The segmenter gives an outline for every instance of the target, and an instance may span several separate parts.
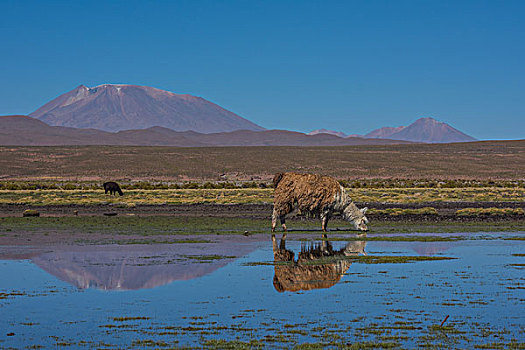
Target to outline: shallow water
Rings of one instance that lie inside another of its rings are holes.
[[[0,247],[0,348],[23,348],[27,346],[124,347],[154,346],[158,348],[166,347],[216,345],[211,340],[243,341],[269,348],[287,348],[304,343],[320,343],[331,347],[359,342],[374,342],[377,346],[390,344],[408,348],[429,344],[470,349],[475,344],[505,344],[525,341],[525,288],[524,261],[525,245],[523,240],[504,240],[507,234],[501,234],[499,239],[482,239],[438,242],[393,242],[385,241],[351,242],[351,257],[361,248],[370,256],[437,256],[456,258],[448,260],[369,264],[359,261],[351,262],[340,256],[326,260],[324,265],[298,264],[273,265],[274,257],[270,235],[217,237],[210,243],[149,245],[75,246],[47,248]],[[294,252],[296,261],[304,243],[299,241],[302,235],[289,234],[285,249]],[[347,242],[332,242],[334,251],[345,249]],[[448,314],[444,327],[438,327]]]

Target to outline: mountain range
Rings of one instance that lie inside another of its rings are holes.
[[[420,142],[426,143],[475,141],[475,139],[448,125],[430,118],[420,118],[407,127],[386,127],[374,130],[366,135],[347,135],[341,132],[322,129],[315,130],[308,134],[283,130],[268,130],[217,105],[202,98],[189,95],[182,95],[150,87],[119,84],[104,84],[91,88],[81,85],[47,103],[28,116],[0,116],[0,145],[158,145],[191,147],[210,146],[260,146],[264,145],[287,146],[329,146],[385,144]]]
[[[21,145],[41,146],[64,145],[123,145],[156,146],[200,147],[209,146],[334,146],[357,145],[376,145],[410,143],[405,141],[383,139],[343,138],[328,134],[308,135],[302,133],[283,130],[265,130],[261,131],[239,130],[228,132],[204,134],[191,131],[178,132],[164,127],[153,127],[146,129],[127,130],[115,132],[110,132],[93,129],[82,129],[58,126],[51,126],[39,120],[26,116],[0,116],[0,145]]]
[[[425,143],[441,143],[464,142],[476,141],[476,139],[460,131],[445,123],[441,122],[429,117],[425,117],[417,120],[408,126],[392,127],[383,127],[372,131],[364,135],[347,135],[341,132],[324,129],[320,129],[312,131],[308,135],[328,134],[343,137],[360,137],[378,139],[402,140],[407,141]]]

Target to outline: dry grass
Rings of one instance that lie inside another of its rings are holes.
[[[108,204],[123,207],[131,207],[141,204],[155,205],[168,204],[216,203],[221,204],[246,203],[268,203],[272,201],[272,191],[268,190],[249,189],[219,190],[190,189],[188,190],[132,190],[126,191],[124,196],[117,196],[105,195],[102,190],[74,190],[70,191],[58,190],[42,190],[0,191],[0,204],[52,205],[61,205],[76,204],[85,205]]]
[[[117,196],[105,195],[103,190],[63,190],[59,189],[41,190],[0,190],[0,204],[53,205],[82,204],[86,205],[101,204],[110,204],[125,207],[131,207],[141,204],[180,204],[203,203],[231,204],[240,203],[273,203],[273,189],[167,189],[145,190],[126,190],[124,196]],[[347,190],[354,201],[361,202],[411,203],[457,201],[475,202],[480,201],[523,201],[525,194],[525,188],[498,188],[431,188],[373,189],[353,188]]]
[[[520,187],[510,188],[488,187],[490,188],[408,188],[360,189],[347,189],[354,200],[361,202],[377,202],[400,203],[408,203],[462,201],[468,202],[489,201],[522,201],[525,197],[525,188]]]
[[[100,181],[110,179],[120,181],[154,180],[159,181],[242,181],[257,180],[270,181],[274,173],[289,171],[330,175],[342,180],[391,178],[412,179],[435,179],[439,180],[462,179],[524,180],[525,176],[525,141],[492,141],[471,143],[374,146],[318,147],[225,147],[203,148],[96,146],[45,147],[0,147],[0,179],[41,179],[87,181]]]
[[[465,208],[456,211],[456,215],[461,216],[484,216],[491,215],[489,216],[508,215],[512,215],[521,216],[525,215],[525,211],[521,208]]]
[[[326,147],[226,147],[204,148],[93,146],[49,147],[0,147],[0,204],[14,203],[40,205],[57,204],[111,204],[119,206],[132,206],[142,204],[231,203],[273,203],[273,189],[255,188],[260,185],[270,184],[274,173],[288,171],[333,175],[344,184],[353,200],[360,202],[413,203],[441,201],[523,201],[525,197],[525,141],[499,141],[454,144]],[[100,186],[106,180],[117,180],[125,192],[123,198],[104,195]],[[253,188],[228,188],[237,186]],[[213,189],[220,186],[227,188]]]
[[[376,209],[369,209],[366,214],[373,214],[371,215],[378,214],[395,216],[402,215],[437,215],[438,213],[436,209],[432,207],[423,207],[425,208],[407,209],[398,208]]]

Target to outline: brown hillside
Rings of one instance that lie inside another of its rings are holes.
[[[190,131],[180,132],[161,127],[155,127],[144,129],[119,131],[115,133],[92,129],[81,129],[47,125],[39,120],[25,116],[5,116],[0,118],[0,145],[40,145],[44,146],[61,145],[116,145],[159,146],[195,147],[210,146],[332,146],[345,145],[409,143],[402,141],[356,138],[343,138],[326,134],[320,134],[311,136],[301,133],[282,130],[255,131],[245,130],[240,130],[229,132],[206,134]]]

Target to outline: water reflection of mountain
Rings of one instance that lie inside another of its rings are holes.
[[[348,256],[356,256],[360,254],[365,254],[366,241],[352,241],[347,243],[346,246],[339,250],[334,249],[331,242],[324,240],[319,243],[307,245],[303,245],[297,259],[294,258],[295,254],[293,251],[286,249],[286,234],[284,234],[278,246],[275,236],[272,236],[272,244],[274,256],[275,268],[275,272],[273,282],[274,288],[279,292],[289,291],[293,292],[316,289],[329,288],[338,283],[351,265],[351,261],[345,258]]]
[[[453,242],[428,242],[424,243],[418,243],[413,245],[412,249],[417,253],[422,256],[432,256],[446,251],[453,246]]]
[[[458,243],[453,241],[431,242],[398,242],[378,241],[374,243],[374,247],[380,249],[396,250],[401,246],[409,248],[421,256],[431,256],[436,255],[442,253],[455,246]]]
[[[209,274],[231,262],[236,258],[245,255],[255,249],[255,244],[234,244],[226,241],[217,243],[193,244],[105,246],[64,247],[32,257],[32,261],[47,272],[66,282],[81,288],[94,288],[106,290],[133,290],[157,287],[178,280],[187,280],[197,278]]]

